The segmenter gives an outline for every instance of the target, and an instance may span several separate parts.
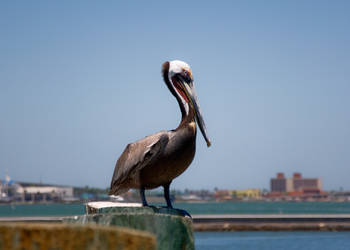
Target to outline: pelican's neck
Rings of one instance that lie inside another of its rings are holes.
[[[189,125],[190,123],[194,123],[195,126],[195,111],[192,106],[193,105],[187,104],[189,103],[184,104],[178,97],[177,100],[179,104],[182,116],[181,121],[177,129],[178,129],[185,126]]]

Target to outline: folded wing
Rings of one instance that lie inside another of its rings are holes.
[[[109,195],[118,195],[128,191],[131,187],[130,185],[138,176],[140,170],[155,161],[158,157],[163,151],[169,140],[169,137],[166,131],[164,131],[144,138],[136,142],[127,145],[127,146],[122,154],[119,158],[116,164],[113,175]]]

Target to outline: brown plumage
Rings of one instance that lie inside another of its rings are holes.
[[[201,114],[197,98],[193,88],[192,72],[187,64],[180,61],[173,61],[171,62],[164,62],[162,70],[163,78],[169,89],[176,98],[181,109],[182,117],[180,124],[175,130],[167,131],[162,131],[144,138],[133,143],[128,144],[124,151],[117,161],[111,183],[109,195],[118,195],[127,191],[131,188],[135,188],[140,189],[143,205],[148,206],[144,194],[144,189],[152,189],[163,185],[165,192],[165,197],[168,207],[172,207],[169,196],[169,186],[172,180],[184,172],[191,163],[195,155],[196,139],[196,119],[209,147],[210,142],[207,136],[205,126]]]

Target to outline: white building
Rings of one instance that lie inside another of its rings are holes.
[[[55,201],[64,200],[68,199],[73,198],[73,187],[63,186],[21,186],[21,187],[17,189],[17,193],[21,196],[23,201]]]

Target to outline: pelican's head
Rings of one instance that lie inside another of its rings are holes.
[[[167,84],[169,89],[178,100],[187,114],[189,111],[189,105],[191,106],[195,113],[196,120],[201,132],[203,136],[206,141],[208,148],[211,144],[210,140],[207,134],[206,127],[204,122],[199,104],[194,85],[194,81],[190,67],[187,63],[177,60],[173,60],[175,61],[164,62],[162,71],[164,80]]]

